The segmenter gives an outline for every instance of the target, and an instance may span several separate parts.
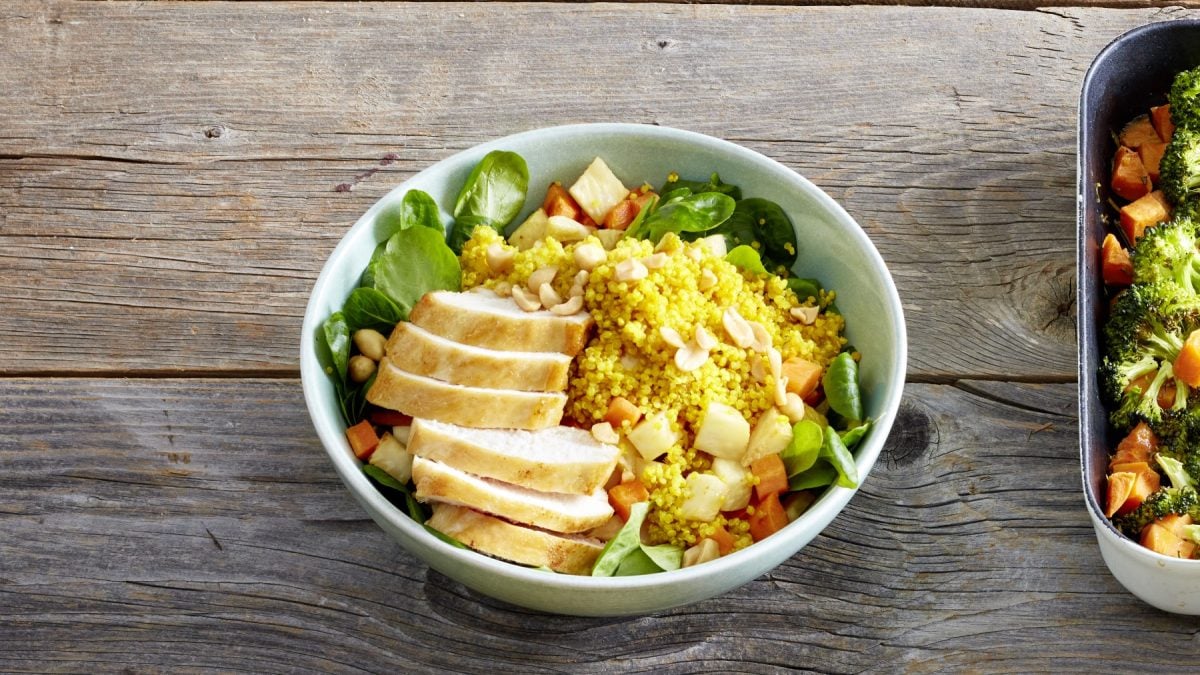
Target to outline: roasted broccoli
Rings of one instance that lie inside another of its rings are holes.
[[[1171,108],[1172,121],[1176,126],[1200,130],[1200,67],[1181,72],[1176,75],[1169,93],[1168,98]]]
[[[1136,539],[1144,527],[1163,517],[1173,514],[1189,515],[1195,520],[1200,521],[1200,495],[1192,488],[1184,486],[1161,488],[1152,494],[1139,506],[1129,513],[1113,519],[1114,524],[1129,536]]]
[[[1168,199],[1177,206],[1186,204],[1200,197],[1200,126],[1193,129],[1182,127],[1177,128],[1166,148],[1160,164],[1160,185]]]
[[[1172,365],[1189,334],[1200,326],[1200,303],[1184,301],[1178,286],[1168,281],[1134,284],[1118,297],[1106,328],[1107,354],[1101,365],[1101,376],[1105,393],[1113,404],[1112,423],[1120,429],[1128,429],[1140,419],[1146,421],[1161,438],[1173,439],[1183,433],[1193,417],[1200,419],[1200,396],[1189,396],[1189,386],[1174,376]]]
[[[1131,257],[1134,265],[1134,280],[1140,284],[1153,284],[1172,283],[1185,295],[1200,297],[1200,222],[1183,213],[1168,222],[1146,230],[1136,243]]]

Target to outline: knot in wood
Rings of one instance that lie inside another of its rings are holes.
[[[220,138],[223,134],[224,130],[221,126],[217,125],[205,129],[204,134],[206,138]]]
[[[937,447],[940,441],[940,434],[935,422],[925,410],[907,402],[902,402],[892,429],[883,449],[889,468],[906,466],[914,463]]]

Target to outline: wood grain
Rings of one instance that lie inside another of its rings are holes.
[[[946,382],[958,376],[1064,381],[1074,377],[1073,199],[1075,105],[1080,79],[1092,56],[1113,36],[1137,24],[1195,14],[1176,9],[1121,11],[1078,9],[1017,12],[955,8],[588,5],[565,15],[553,4],[444,4],[378,5],[38,3],[22,1],[0,5],[0,63],[21,63],[0,73],[0,297],[0,374],[296,374],[297,335],[307,294],[325,257],[355,217],[397,182],[459,149],[512,132],[570,122],[618,120],[679,126],[727,138],[771,156],[816,181],[858,218],[887,259],[904,299],[912,340],[910,378]]]
[[[541,615],[495,602],[423,567],[368,520],[337,480],[308,423],[297,382],[290,380],[59,379],[0,379],[0,532],[0,670],[174,669],[370,671],[610,672],[771,672],[787,666],[826,672],[972,670],[1016,672],[1114,670],[1134,657],[1142,668],[1172,670],[1192,667],[1194,621],[1151,610],[1121,589],[1102,565],[1080,492],[1073,386],[968,382],[909,386],[896,431],[862,490],[826,532],[779,569],[722,597],[659,615],[621,619],[581,619]]]

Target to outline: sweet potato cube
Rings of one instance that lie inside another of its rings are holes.
[[[1174,125],[1171,119],[1170,110],[1170,104],[1154,107],[1150,108],[1150,116],[1151,122],[1159,136],[1161,141],[1165,143],[1169,143],[1173,135],[1174,129]]]
[[[1187,337],[1173,364],[1175,376],[1181,380],[1190,387],[1200,387],[1200,330],[1193,330]]]
[[[782,375],[787,378],[786,391],[798,394],[802,399],[815,391],[820,382],[823,370],[819,364],[793,356],[782,363]]]
[[[1138,148],[1138,152],[1149,177],[1153,184],[1157,184],[1160,177],[1160,166],[1167,144],[1158,140],[1145,142]]]
[[[1121,226],[1128,240],[1131,244],[1136,242],[1148,227],[1152,227],[1167,220],[1170,216],[1170,206],[1163,192],[1156,190],[1141,197],[1121,208],[1120,213]]]
[[[1154,521],[1159,525],[1166,528],[1171,533],[1181,538],[1187,539],[1185,527],[1194,523],[1190,515],[1186,514],[1169,514]]]
[[[1110,465],[1110,471],[1114,473],[1119,473],[1130,472],[1136,475],[1148,470],[1153,471],[1149,463],[1145,461],[1138,461],[1134,462],[1127,462]]]
[[[564,216],[573,220],[579,221],[582,210],[569,193],[560,183],[555,182],[549,186],[542,207],[547,216]]]
[[[1127,286],[1133,283],[1133,267],[1129,253],[1120,243],[1113,234],[1109,233],[1105,237],[1102,247],[1102,276],[1105,283],[1111,286]]]
[[[1135,150],[1139,149],[1144,143],[1152,141],[1161,142],[1160,136],[1147,115],[1142,115],[1129,122],[1121,131],[1119,137],[1121,145]]]
[[[1125,146],[1121,146],[1114,157],[1111,187],[1114,193],[1123,198],[1131,201],[1136,200],[1150,192],[1152,185],[1148,174],[1137,152]]]
[[[1136,474],[1132,488],[1125,501],[1116,512],[1117,515],[1122,515],[1133,511],[1145,501],[1151,494],[1160,488],[1160,478],[1156,471],[1146,470]]]
[[[637,216],[640,210],[637,202],[630,199],[626,199],[621,201],[608,212],[605,217],[603,223],[603,227],[618,230],[623,230],[627,228]]]
[[[1131,472],[1118,472],[1108,475],[1107,501],[1105,512],[1106,517],[1111,518],[1123,507],[1132,492],[1137,475]]]
[[[1123,463],[1138,462],[1148,463],[1158,448],[1158,441],[1156,435],[1144,421],[1138,423],[1118,444],[1109,471],[1113,471],[1112,466]]]
[[[1151,550],[1170,557],[1190,559],[1195,552],[1196,544],[1189,540],[1184,539],[1173,533],[1166,527],[1157,523],[1152,523],[1144,528],[1141,534],[1141,544]]]

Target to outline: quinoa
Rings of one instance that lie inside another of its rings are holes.
[[[731,307],[748,321],[761,324],[784,359],[801,358],[826,366],[846,346],[840,314],[822,311],[811,325],[798,324],[788,313],[794,307],[819,305],[825,308],[835,297],[822,291],[821,297],[797,298],[784,279],[774,275],[754,277],[714,254],[705,242],[684,242],[670,233],[656,246],[646,240],[622,239],[591,272],[584,293],[584,308],[596,322],[595,335],[573,363],[565,412],[570,421],[585,427],[604,420],[611,399],[621,395],[647,415],[664,412],[681,432],[681,441],[654,462],[631,461],[650,494],[647,537],[652,541],[691,546],[723,526],[734,537],[736,549],[751,545],[747,522],[726,512],[707,522],[689,521],[679,514],[680,505],[689,497],[685,476],[692,471],[710,472],[711,458],[691,446],[707,404],[717,402],[736,408],[752,424],[774,405],[774,380],[753,363],[764,356],[731,344],[721,319]],[[554,289],[565,294],[578,270],[572,251],[582,243],[564,246],[550,237],[525,251],[517,251],[492,229],[480,227],[466,244],[461,257],[463,289],[484,286],[495,289],[507,284],[524,284],[531,273],[545,266],[557,266]],[[660,333],[663,327],[675,330],[687,342],[701,326],[719,340],[703,364],[690,372],[681,371],[674,361],[675,350]],[[631,258],[644,259],[657,252],[665,254],[665,262],[637,281],[618,281],[616,265]],[[515,251],[512,268],[496,275],[487,264],[487,249],[496,244]],[[702,291],[699,282],[705,270],[717,281]],[[625,448],[627,458],[637,455],[631,448]],[[584,241],[599,243],[593,236]]]

